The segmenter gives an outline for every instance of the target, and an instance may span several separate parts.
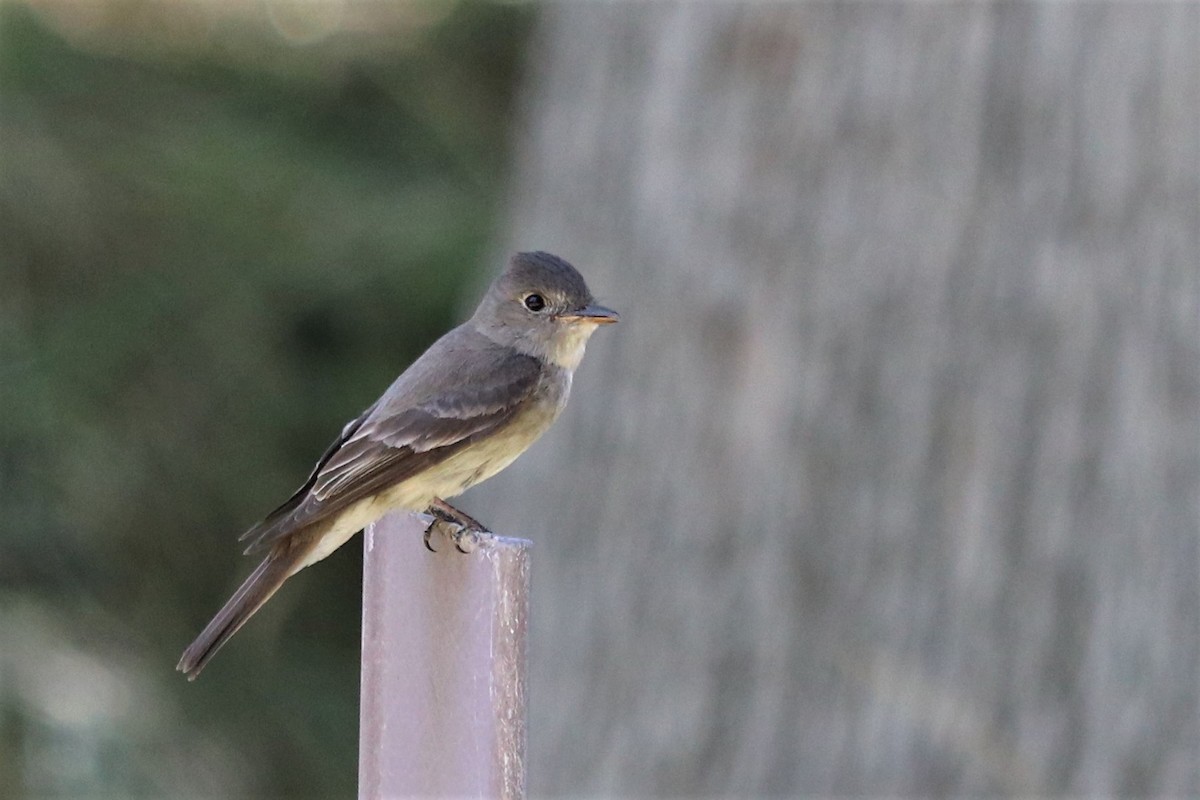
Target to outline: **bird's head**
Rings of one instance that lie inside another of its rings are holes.
[[[545,252],[527,252],[514,255],[503,273],[493,282],[473,318],[476,328],[493,340],[572,371],[581,361],[588,337],[601,325],[615,323],[619,318],[616,312],[596,304],[584,280],[577,270],[564,260]]]

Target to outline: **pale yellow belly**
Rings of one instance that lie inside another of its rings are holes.
[[[434,498],[453,498],[471,486],[496,474],[510,464],[546,430],[562,410],[560,405],[547,410],[537,418],[524,418],[520,425],[515,425],[465,449],[437,465],[373,496],[359,501],[342,512],[306,558],[296,567],[292,574],[323,559],[368,525],[393,510],[400,509],[422,512],[428,509]]]

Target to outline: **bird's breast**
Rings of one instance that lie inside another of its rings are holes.
[[[493,476],[508,466],[542,435],[558,417],[566,403],[571,381],[570,372],[562,371],[563,375],[555,375],[553,380],[542,384],[505,425],[468,446],[444,462],[445,471],[439,477],[441,492],[435,496],[446,498],[457,495],[474,485]]]
[[[572,378],[571,371],[550,366],[535,390],[506,424],[479,438],[443,461],[399,483],[354,504],[341,513],[321,535],[313,548],[297,567],[296,571],[326,557],[362,528],[396,508],[422,512],[427,510],[435,498],[452,498],[506,468],[549,428],[562,411],[569,395]]]

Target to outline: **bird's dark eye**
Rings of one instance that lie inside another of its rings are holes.
[[[541,310],[545,307],[545,302],[542,296],[536,293],[528,294],[524,299],[524,304],[529,311],[537,312]]]

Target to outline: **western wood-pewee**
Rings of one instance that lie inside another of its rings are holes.
[[[240,538],[251,540],[246,553],[266,551],[265,558],[182,655],[177,668],[194,680],[215,652],[296,572],[326,557],[367,525],[393,509],[424,511],[466,529],[482,531],[482,526],[444,502],[507,467],[552,424],[564,407],[588,338],[600,324],[617,322],[618,314],[595,303],[581,275],[567,262],[546,252],[518,253],[491,286],[471,319],[444,335],[395,380],[382,397],[345,428],[320,459],[306,482],[295,494]]]

